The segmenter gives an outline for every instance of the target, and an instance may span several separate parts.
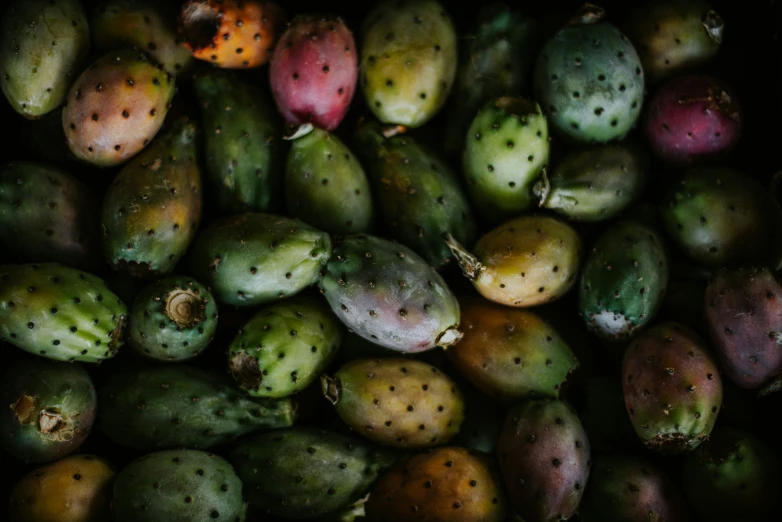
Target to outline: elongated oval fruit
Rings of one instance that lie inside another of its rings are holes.
[[[418,255],[403,245],[374,236],[361,234],[347,236],[335,245],[333,254],[321,276],[319,285],[334,312],[349,328],[362,337],[392,350],[409,353],[450,346],[460,339],[458,302],[440,275]]]
[[[99,409],[98,421],[101,430],[115,443],[145,451],[160,449],[184,447],[196,449],[205,449],[230,442],[243,435],[258,431],[291,426],[294,420],[294,408],[290,400],[257,400],[248,398],[222,374],[184,365],[147,367],[137,371],[118,375],[99,391]]]
[[[401,3],[394,0],[385,0],[374,7],[365,20],[362,31],[364,35],[361,52],[360,83],[370,109],[382,123],[398,124],[413,128],[421,126],[430,120],[443,106],[454,83],[457,66],[457,39],[453,23],[441,4],[434,0],[414,0]]]
[[[63,103],[74,79],[79,72],[88,54],[90,43],[89,29],[86,14],[79,0],[16,0],[8,6],[0,26],[0,87],[15,111],[28,119],[38,118],[52,111]]]
[[[334,405],[339,416],[359,433],[378,443],[401,448],[425,448],[448,443],[458,432],[464,417],[464,404],[461,391],[453,380],[433,366],[421,361],[392,357],[379,359],[359,359],[346,364],[331,377],[324,376],[322,382],[324,395]]]
[[[7,370],[0,386],[0,404],[7,406],[0,410],[0,441],[6,451],[26,462],[47,462],[57,460],[77,450],[89,435],[96,415],[97,399],[95,389],[88,373],[78,365],[38,359],[16,363]]]
[[[123,344],[127,310],[126,305],[106,286],[105,282],[96,276],[54,263],[45,264],[9,265],[0,268],[0,337],[20,348],[34,354],[61,361],[77,361],[94,363],[114,356]]]
[[[479,239],[471,254],[450,235],[446,240],[466,276],[481,295],[490,300],[507,306],[520,307],[533,306],[556,300],[566,293],[575,283],[582,254],[582,242],[576,231],[563,221],[551,217],[528,215],[511,220],[489,232]]]
[[[201,231],[195,240],[189,256],[190,266],[194,274],[210,287],[217,300],[233,306],[254,306],[267,303],[293,295],[316,282],[319,272],[330,257],[332,249],[330,236],[299,221],[284,217],[260,213],[246,213],[221,219]]]

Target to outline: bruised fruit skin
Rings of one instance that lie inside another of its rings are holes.
[[[63,127],[70,150],[80,159],[100,167],[109,167],[121,164],[140,152],[155,136],[161,128],[175,91],[174,78],[140,50],[120,49],[104,55],[83,72],[71,87],[62,116]]]
[[[435,449],[412,457],[401,462],[382,477],[373,488],[366,505],[367,519],[378,522],[396,522],[413,518],[434,522],[501,522],[508,515],[508,508],[497,466],[489,455],[453,446]]]
[[[70,456],[58,461],[32,470],[17,482],[11,494],[9,515],[12,522],[107,522],[113,519],[111,510],[112,486],[116,474],[111,464],[99,457],[91,455],[80,454]]]
[[[265,64],[271,57],[273,47],[282,28],[285,16],[282,10],[274,3],[263,0],[188,0],[181,8],[178,30],[185,48],[191,51],[194,58],[208,62],[220,68],[255,68]]]
[[[77,450],[90,433],[96,414],[97,399],[93,384],[88,374],[80,365],[36,359],[18,363],[7,370],[0,388],[0,438],[4,449],[19,459],[28,462],[48,462],[57,460]]]

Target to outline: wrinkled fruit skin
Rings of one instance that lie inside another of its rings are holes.
[[[62,115],[62,122],[69,148],[77,158],[100,167],[118,166],[138,153],[155,137],[162,125],[175,91],[174,78],[140,50],[120,49],[104,55],[83,72],[74,83],[67,97],[67,103]]]
[[[337,128],[347,112],[355,92],[358,73],[358,61],[356,45],[352,33],[340,18],[309,16],[295,18],[280,38],[280,44],[276,46],[270,65],[270,76],[272,91],[279,110],[287,122],[296,124],[311,123],[316,127],[331,131]]]
[[[155,139],[151,145],[127,164],[114,179],[103,201],[102,214],[103,249],[106,260],[116,270],[125,271],[136,277],[168,275],[182,257],[195,236],[201,218],[202,202],[201,176],[196,158],[196,126],[185,118],[176,122],[169,131]]]
[[[34,469],[21,478],[16,484],[11,495],[9,515],[12,522],[107,522],[113,519],[111,510],[112,488],[115,472],[111,464],[99,457],[91,455],[80,454],[70,456],[56,462]]]
[[[417,518],[431,522],[501,522],[507,515],[508,508],[500,477],[493,460],[489,455],[454,446],[435,449],[412,457],[400,463],[381,478],[373,489],[366,505],[367,519],[378,522],[395,522],[411,519],[411,513]]]
[[[636,432],[647,448],[666,453],[682,453],[694,449],[708,437],[718,416],[722,401],[722,382],[717,365],[696,334],[688,328],[678,324],[669,322],[657,326],[639,335],[626,350],[622,364],[622,379],[625,404]]]
[[[452,21],[440,3],[434,0],[418,0],[399,2],[395,0],[386,0],[376,5],[365,20],[362,30],[360,80],[363,93],[372,112],[382,123],[397,124],[413,128],[420,127],[433,118],[445,104],[454,82],[457,68],[457,37]]]
[[[247,506],[242,498],[242,482],[227,461],[216,455],[196,450],[183,449],[163,451],[148,454],[132,462],[117,475],[114,485],[113,506],[117,522],[158,522],[163,520],[176,521],[205,522],[218,519],[244,522]]]
[[[461,341],[446,351],[451,363],[481,391],[499,400],[512,400],[530,397],[546,397],[558,398],[563,384],[579,365],[577,358],[555,329],[532,312],[506,307],[475,298],[465,298],[460,301],[462,328],[465,334]]]
[[[344,435],[308,427],[295,427],[273,431],[245,440],[234,446],[229,457],[247,488],[249,502],[269,514],[289,519],[312,519],[341,509],[362,496],[385,470],[395,463],[396,456],[388,450],[381,449]],[[261,474],[257,473],[258,468],[265,471]]]
[[[458,432],[464,416],[464,405],[462,392],[453,380],[433,366],[416,360],[392,357],[379,359],[358,359],[348,363],[331,377],[324,377],[322,381],[324,394],[334,405],[338,414],[348,425],[369,439],[380,444],[401,448],[425,448],[448,443]]]
[[[0,86],[7,99],[16,112],[29,119],[36,119],[52,111],[63,103],[74,79],[79,72],[87,56],[90,44],[90,36],[86,14],[79,0],[17,0],[8,7],[0,25]]]
[[[235,306],[246,307],[260,305],[294,295],[315,282],[320,271],[330,257],[332,248],[329,235],[299,221],[284,217],[261,213],[246,213],[221,219],[201,231],[192,246],[189,257],[191,270],[201,282],[209,286],[218,301]]]
[[[336,354],[343,340],[344,328],[323,300],[306,297],[296,297],[269,305],[256,314],[239,332],[229,347],[228,356],[229,366],[235,380],[249,395],[257,397],[285,397],[301,391],[312,383],[326,368]]]
[[[554,399],[535,399],[521,402],[508,412],[498,444],[499,466],[512,504],[517,514],[527,522],[545,522],[570,518],[578,507],[590,473],[590,445],[579,419],[568,404]]]
[[[98,277],[54,263],[47,264],[9,265],[0,268],[0,337],[25,351],[51,359],[63,361],[77,361],[94,363],[114,356],[122,346],[127,312],[127,307]]]
[[[48,462],[57,460],[77,450],[90,433],[96,415],[97,397],[91,378],[80,365],[36,359],[18,363],[7,370],[0,387],[0,405],[4,406],[0,411],[0,442],[5,450],[24,462]]]
[[[152,360],[177,362],[187,360],[197,356],[207,348],[214,336],[217,327],[218,311],[214,298],[208,288],[191,278],[175,276],[156,281],[140,291],[135,298],[130,311],[129,344],[140,355]]]
[[[713,347],[717,353],[726,376],[740,387],[746,389],[756,389],[770,379],[782,369],[782,351],[779,346],[782,341],[782,308],[779,303],[782,298],[782,287],[768,268],[741,268],[732,270],[723,268],[717,271],[707,287],[703,303],[709,335]]]
[[[424,351],[440,346],[449,346],[460,339],[458,301],[440,275],[419,256],[403,245],[371,235],[349,235],[335,245],[333,254],[321,276],[319,286],[337,317],[357,334],[377,344],[396,351],[409,353]]]
[[[719,159],[734,148],[741,136],[743,125],[742,110],[734,93],[718,79],[704,75],[690,75],[672,80],[662,86],[650,101],[644,124],[646,135],[653,151],[660,159],[674,165],[688,165]]]

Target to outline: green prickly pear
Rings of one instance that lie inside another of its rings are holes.
[[[97,362],[114,356],[122,345],[126,320],[127,308],[100,278],[56,263],[8,265],[0,267],[0,338],[28,352],[56,360],[67,361]]]
[[[13,108],[24,117],[34,119],[50,112],[62,104],[88,53],[90,40],[87,18],[80,0],[15,0],[7,9],[0,26],[0,87]]]
[[[292,216],[332,234],[347,234],[367,231],[373,223],[373,203],[368,180],[361,165],[344,143],[334,134],[314,127],[309,123],[296,128],[288,138],[293,142],[288,156],[284,183],[288,211]]]
[[[364,39],[361,47],[360,84],[370,109],[382,123],[398,124],[413,128],[421,126],[430,120],[444,105],[453,85],[457,67],[457,37],[452,21],[440,3],[435,0],[385,0],[375,6],[365,20],[363,28]]]
[[[99,391],[99,427],[115,443],[144,451],[182,447],[205,449],[230,442],[243,435],[258,431],[291,426],[294,420],[294,408],[290,400],[256,400],[248,398],[223,375],[184,365],[150,367],[116,376]]]

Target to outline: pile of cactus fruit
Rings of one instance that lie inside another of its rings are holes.
[[[8,0],[0,8],[0,117],[10,132],[0,140],[0,410],[0,519],[15,522],[559,522],[756,522],[782,517],[782,461],[776,420],[782,406],[782,168],[777,157],[779,109],[782,3],[675,0],[469,3],[440,0],[375,0],[366,3],[259,0]]]

